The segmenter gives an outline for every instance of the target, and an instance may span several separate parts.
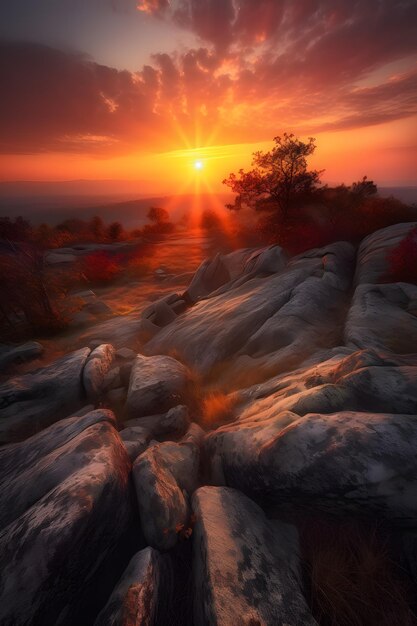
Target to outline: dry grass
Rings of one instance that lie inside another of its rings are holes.
[[[233,411],[237,403],[237,398],[236,394],[226,394],[220,391],[213,390],[204,395],[201,402],[201,417],[202,425],[207,427],[214,428],[219,425],[223,424],[233,419],[234,415]]]
[[[375,526],[371,527],[354,522],[332,522],[321,520],[310,520],[301,526],[301,539],[307,574],[310,582],[310,604],[314,615],[318,622],[325,626],[411,626],[417,624],[417,620],[410,607],[410,600],[412,596],[412,585],[403,572],[392,560],[386,535]]]

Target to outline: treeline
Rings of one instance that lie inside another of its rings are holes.
[[[15,242],[22,242],[31,243],[42,249],[58,248],[83,243],[114,243],[157,234],[167,234],[175,231],[175,226],[170,220],[169,214],[165,209],[158,207],[151,207],[147,213],[147,217],[150,223],[141,228],[126,230],[118,220],[106,224],[100,216],[95,216],[88,220],[77,218],[66,219],[54,226],[45,223],[35,226],[28,220],[20,216],[13,220],[9,217],[0,217],[0,240]]]

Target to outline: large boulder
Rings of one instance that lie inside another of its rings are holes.
[[[210,294],[223,292],[233,285],[237,286],[256,276],[273,274],[282,270],[287,262],[287,257],[283,250],[280,246],[274,245],[265,248],[249,249],[242,249],[223,255],[219,253],[212,259],[205,259],[197,270],[185,293],[185,298],[192,302],[196,302]]]
[[[393,284],[361,284],[356,288],[345,326],[345,341],[347,345],[357,348],[372,348],[382,351],[389,351],[399,354],[417,354],[417,286],[407,283],[395,283]]]
[[[105,389],[107,384],[106,376],[109,372],[111,368],[115,354],[115,348],[110,344],[102,344],[93,350],[90,354],[84,367],[83,374],[83,384],[87,397],[88,401],[94,401],[98,399]]]
[[[162,355],[149,357],[138,354],[133,364],[126,403],[126,417],[137,417],[151,415],[165,411],[187,400],[191,385],[191,375],[188,369],[174,358]]]
[[[164,571],[167,566],[160,554],[151,547],[147,547],[134,555],[107,603],[96,619],[95,626],[151,626],[155,624],[158,611],[161,612],[161,606],[167,603],[166,591],[163,587]]]
[[[293,368],[319,349],[336,345],[340,339],[348,292],[353,271],[354,251],[352,245],[341,242],[293,258],[283,270],[275,274],[257,276],[235,287],[233,282],[230,287],[201,301],[159,332],[146,346],[146,354],[179,353],[184,361],[202,374],[220,372],[223,379],[228,368],[230,380],[237,384],[239,379],[264,378],[268,375]]]
[[[364,514],[384,516],[400,524],[417,524],[417,507],[414,495],[417,488],[417,464],[415,453],[417,442],[417,415],[410,415],[341,411],[333,414],[308,414],[301,418],[293,413],[283,412],[270,419],[246,421],[238,428],[224,427],[208,436],[208,445],[216,480],[273,503],[290,503],[324,509],[336,514],[354,511]]]
[[[389,261],[388,259],[390,251],[399,244],[408,235],[411,230],[417,226],[417,222],[396,224],[379,230],[366,237],[361,243],[358,251],[356,272],[355,277],[355,284],[376,284],[384,282],[388,270]]]
[[[302,592],[302,579],[299,558],[298,534],[295,526],[267,520],[262,510],[256,504],[234,489],[213,487],[202,487],[193,495],[193,510],[195,515],[193,575],[195,587],[194,596],[194,622],[196,626],[229,626],[233,624],[273,626],[280,625],[316,625]]]
[[[81,417],[70,418],[54,425],[25,442],[9,446],[1,450],[0,459],[4,484],[3,497],[7,494],[12,498],[7,506],[2,506],[2,530],[0,534],[0,623],[18,625],[29,624],[77,624],[90,603],[88,587],[96,576],[103,561],[115,550],[131,516],[130,502],[128,495],[130,464],[126,451],[114,426],[114,416],[108,412],[97,411]]]
[[[189,497],[198,486],[199,478],[199,447],[192,441],[185,443],[166,442],[152,445],[137,458],[133,466],[133,477],[136,491],[143,534],[150,545],[162,550],[168,550],[176,544],[178,538],[178,534],[187,529],[190,520]]]
[[[30,341],[23,344],[13,346],[0,344],[0,371],[6,370],[10,365],[34,359],[42,355],[44,348],[40,343],[34,341]]]
[[[67,416],[81,407],[85,402],[85,395],[82,383],[82,374],[90,352],[90,348],[83,348],[61,358],[46,366],[28,374],[12,377],[7,382],[0,386],[0,443],[4,443],[22,440],[46,427],[55,421]]]
[[[151,441],[168,438],[172,438],[177,439],[185,434],[190,424],[189,412],[186,406],[180,405],[171,409],[165,414],[150,416],[128,420],[124,423],[124,427],[119,433],[124,443],[132,463],[141,453],[145,451]],[[187,441],[192,441],[201,447],[201,438],[199,439],[199,430],[195,431],[196,425],[194,424]]]

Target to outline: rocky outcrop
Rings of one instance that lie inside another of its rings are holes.
[[[7,506],[2,506],[2,529],[0,535],[0,623],[18,625],[31,623],[54,624],[76,624],[83,606],[89,600],[85,596],[85,582],[95,576],[104,558],[114,549],[130,518],[130,503],[128,495],[128,480],[130,465],[125,449],[114,427],[114,416],[108,412],[97,411],[84,416],[63,420],[24,442],[12,445],[0,451],[0,459],[3,483],[2,497],[12,498]]]
[[[149,547],[140,551],[134,555],[107,603],[96,619],[95,626],[142,626],[155,624],[158,608],[161,613],[161,606],[167,602],[166,594],[162,598],[162,584],[164,576],[164,570],[167,566],[160,554],[155,550]]]
[[[61,358],[49,365],[29,374],[10,378],[7,382],[0,386],[0,443],[4,443],[21,440],[39,431],[58,419],[61,419],[80,408],[85,402],[84,392],[82,382],[82,373],[90,353],[89,348],[83,348]]]
[[[377,509],[381,513],[404,520],[412,514],[404,508],[398,508],[383,493],[383,483],[388,475],[395,481],[398,489],[408,490],[408,479],[402,474],[402,468],[416,466],[410,448],[404,444],[403,436],[411,441],[416,422],[417,408],[417,367],[402,364],[397,360],[379,355],[374,351],[354,352],[347,356],[342,351],[317,362],[318,363],[254,386],[240,392],[235,410],[236,420],[208,434],[206,438],[206,448],[210,457],[214,481],[241,489],[247,493],[269,498],[272,502],[293,501],[305,504],[309,497],[318,506],[322,494],[328,493],[328,504],[337,500],[339,494],[349,508],[361,509],[366,498],[370,509]],[[374,496],[367,481],[365,468],[385,464],[383,439],[393,455],[392,465],[389,470],[373,473],[375,484]],[[314,477],[313,468],[319,473],[325,472],[331,480],[340,481],[341,486],[332,491],[322,475]],[[273,468],[287,465],[286,478]],[[336,511],[342,511],[343,503],[337,503]],[[297,468],[297,463],[305,464],[303,471]],[[381,494],[381,502],[378,501],[377,492]],[[291,450],[285,453],[290,444]]]
[[[149,415],[168,410],[186,400],[191,386],[191,375],[188,369],[174,358],[166,356],[156,356],[148,357],[141,355],[137,355],[132,368],[126,404],[126,417],[137,417]]]
[[[385,284],[388,253],[415,224],[393,226],[370,236],[360,245],[358,255],[352,245],[341,242],[288,259],[279,246],[241,250],[204,262],[183,297],[171,294],[153,302],[143,312],[115,318],[88,330],[83,337],[88,346],[28,375],[15,376],[0,386],[0,444],[0,497],[0,623],[8,624],[169,624],[173,605],[177,622],[189,623],[182,610],[194,599],[194,625],[316,624],[306,603],[300,571],[300,547],[296,528],[271,517],[295,521],[302,531],[307,517],[377,520],[393,533],[403,549],[402,567],[417,579],[417,460],[417,287],[406,282]],[[118,421],[109,410],[90,410],[96,404],[117,408]],[[170,563],[174,572],[167,587],[162,581]],[[303,553],[314,568],[314,549]],[[303,530],[303,550],[312,537]],[[92,602],[91,589],[101,596]]]
[[[227,366],[231,380],[248,379],[248,375],[264,379],[269,375],[294,368],[317,350],[339,344],[342,335],[347,293],[350,287],[353,270],[354,250],[350,244],[338,243],[319,250],[313,250],[290,260],[284,270],[266,276],[257,276],[238,286],[233,285],[228,289],[199,302],[171,324],[161,330],[146,346],[146,352],[150,354],[177,352],[184,361],[202,374],[206,374],[216,368],[220,368],[223,375]]]
[[[245,496],[231,488],[202,487],[193,495],[193,509],[195,514],[193,575],[195,591],[194,610],[194,623],[198,626],[228,626],[232,624],[274,626],[278,624],[300,624],[312,626],[317,624],[311,615],[302,592],[298,537],[295,527],[275,521],[268,521],[260,508]]]

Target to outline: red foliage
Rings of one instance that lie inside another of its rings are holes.
[[[393,282],[405,282],[417,284],[417,227],[413,227],[410,231],[408,235],[395,247],[390,252],[388,256],[388,262],[389,266],[386,278]]]
[[[108,283],[115,279],[120,274],[121,270],[120,260],[117,255],[112,255],[104,251],[98,251],[86,256],[83,260],[83,273],[88,281],[95,284],[104,283]]]

